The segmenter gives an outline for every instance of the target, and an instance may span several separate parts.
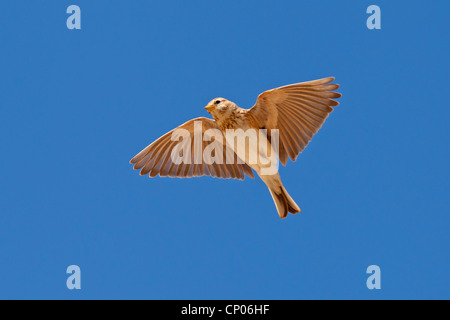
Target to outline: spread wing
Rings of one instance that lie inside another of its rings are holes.
[[[220,130],[215,121],[207,118],[201,117],[189,121],[167,133],[149,145],[133,158],[130,163],[134,164],[134,169],[139,169],[141,175],[149,174],[150,177],[160,176],[179,177],[183,178],[207,175],[220,178],[234,178],[243,180],[246,175],[254,179],[254,175],[250,167],[244,163],[238,163],[237,156],[231,148],[227,147],[225,143],[220,144],[219,152],[223,152],[221,164],[213,162],[211,157],[217,156],[216,151],[208,152],[204,152],[205,148],[216,140],[212,134],[210,129]],[[173,161],[173,153],[183,161]],[[199,137],[194,137],[194,134],[202,133]],[[194,129],[196,125],[201,130],[195,131]],[[234,159],[234,161],[227,161],[227,154],[229,159]]]
[[[290,85],[267,91],[259,95],[255,105],[250,109],[248,113],[255,126],[266,129],[279,129],[279,159],[282,164],[286,166],[288,155],[291,160],[295,161],[297,157],[304,149],[323,124],[328,116],[339,103],[333,99],[341,97],[341,94],[333,91],[339,88],[339,84],[328,84],[334,80],[334,76],[322,79]]]

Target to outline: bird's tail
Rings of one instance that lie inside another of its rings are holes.
[[[294,214],[299,213],[301,210],[295,202],[288,193],[286,189],[282,185],[274,189],[269,189],[276,206],[280,218],[285,219],[289,212]]]

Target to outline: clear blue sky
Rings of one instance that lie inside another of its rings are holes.
[[[334,299],[449,298],[449,174],[448,125],[450,110],[447,95],[449,66],[448,1],[267,1],[75,1],[2,1],[0,5],[0,133],[2,150],[0,160],[0,298],[115,299],[121,298],[174,299]],[[334,75],[343,95],[339,105],[296,162],[280,169],[284,185],[302,209],[302,213],[281,221],[266,187],[259,178],[242,181],[209,178],[180,179],[140,177],[128,162],[137,152],[164,133],[191,118],[209,116],[203,108],[212,97],[223,96],[246,108],[251,107],[260,92],[283,85],[315,79]],[[366,268],[373,264],[382,267],[382,290],[370,292],[366,287]],[[82,291],[69,291],[66,287],[66,267],[73,264],[81,266]],[[82,30],[66,29],[66,8],[73,3],[82,7]],[[366,8],[375,3],[382,9],[382,29],[371,31],[366,28]]]

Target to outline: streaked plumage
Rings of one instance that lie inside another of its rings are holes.
[[[285,218],[289,212],[294,213],[300,212],[300,208],[289,195],[281,182],[279,174],[269,175],[260,175],[261,165],[246,163],[241,164],[237,163],[238,154],[227,145],[223,144],[223,155],[232,154],[236,161],[232,164],[207,164],[203,162],[199,164],[194,164],[194,121],[201,121],[203,135],[209,129],[217,129],[223,132],[227,129],[266,129],[269,135],[271,129],[279,129],[279,150],[278,156],[281,163],[286,166],[288,158],[294,161],[321,127],[338,102],[334,100],[342,95],[334,91],[340,87],[336,84],[329,84],[335,79],[331,77],[322,79],[285,86],[267,91],[259,95],[255,105],[249,109],[240,108],[234,103],[223,98],[213,99],[206,108],[215,119],[201,118],[193,119],[174,129],[187,129],[191,135],[191,164],[176,164],[171,161],[172,151],[179,142],[171,140],[173,130],[162,136],[140,152],[129,162],[134,164],[134,169],[139,169],[141,175],[179,177],[193,177],[205,175],[222,178],[234,178],[243,180],[246,174],[253,178],[253,168],[269,188],[281,218]],[[210,141],[202,141],[202,151],[208,145]]]

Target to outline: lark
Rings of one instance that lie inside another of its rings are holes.
[[[254,178],[253,170],[267,186],[273,199],[280,218],[286,218],[289,213],[295,214],[301,212],[300,208],[289,194],[283,185],[278,171],[267,173],[268,159],[271,153],[275,153],[278,161],[285,167],[289,159],[295,161],[324,123],[328,116],[339,103],[335,99],[340,98],[341,94],[334,91],[339,88],[339,84],[332,84],[334,77],[321,79],[284,86],[261,93],[258,97],[254,106],[249,109],[240,108],[234,103],[224,98],[216,98],[210,101],[205,108],[211,115],[213,119],[202,117],[191,120],[165,134],[137,154],[130,162],[142,175],[186,178],[204,176],[223,178],[231,178],[243,180],[247,176]],[[264,150],[247,141],[239,147],[227,140],[221,144],[222,161],[202,161],[202,156],[197,155],[195,150],[203,152],[211,142],[211,135],[199,142],[194,139],[195,124],[201,123],[201,132],[208,136],[208,132],[220,132],[225,136],[229,130],[263,130],[267,135],[262,144],[267,146]],[[190,161],[173,161],[173,154],[179,152],[179,139],[174,137],[176,132],[181,129],[191,135],[189,152],[183,155]],[[258,153],[257,161],[249,161],[254,152]],[[226,161],[232,154],[233,161]],[[272,140],[274,133],[278,139]]]

